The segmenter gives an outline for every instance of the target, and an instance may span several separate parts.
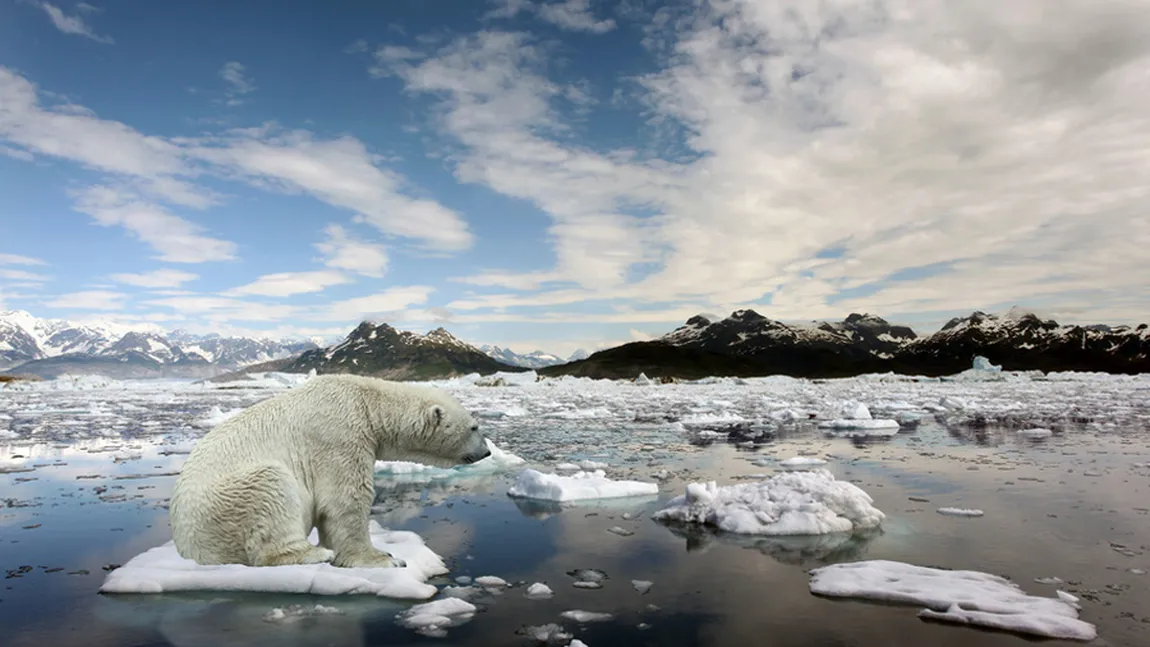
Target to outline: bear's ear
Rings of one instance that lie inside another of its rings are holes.
[[[428,416],[429,422],[432,428],[438,428],[441,424],[446,413],[443,407],[439,405],[432,405],[428,411]]]

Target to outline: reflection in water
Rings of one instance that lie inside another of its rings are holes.
[[[516,497],[509,497],[523,516],[540,520],[559,515],[565,511],[572,510],[608,511],[616,513],[630,513],[632,517],[636,516],[650,504],[658,499],[657,495],[646,496],[626,497],[590,500],[564,503]]]
[[[733,545],[756,550],[783,564],[799,566],[822,565],[862,559],[870,543],[883,534],[882,528],[863,529],[855,533],[832,533],[820,535],[780,536],[745,535],[725,532],[692,524],[662,523],[672,534],[685,540],[687,552],[705,552],[716,542]]]

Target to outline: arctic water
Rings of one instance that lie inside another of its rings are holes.
[[[366,596],[319,596],[221,592],[107,595],[97,591],[109,571],[170,538],[166,506],[177,471],[197,438],[232,413],[293,386],[305,377],[275,375],[224,384],[71,378],[0,389],[0,565],[6,576],[0,589],[0,645],[122,646],[149,645],[531,645],[547,639],[558,645],[778,645],[1025,645],[1034,638],[924,621],[913,607],[811,595],[808,570],[828,564],[877,559],[1003,575],[1032,595],[1053,596],[1057,588],[1079,598],[1082,620],[1097,625],[1099,645],[1150,645],[1150,377],[1079,374],[1035,375],[971,371],[944,381],[881,376],[821,381],[774,378],[659,384],[509,376],[506,381],[470,378],[439,382],[476,414],[494,444],[528,461],[502,470],[380,471],[373,518],[386,528],[417,531],[451,570],[432,584],[458,586],[457,578],[496,576],[510,582],[471,599],[480,612],[437,637],[417,632],[396,620],[413,602]],[[660,523],[651,516],[692,482],[750,483],[785,470],[780,462],[799,456],[821,459],[830,472],[863,488],[887,517],[877,531],[787,538],[727,534]],[[610,478],[659,483],[659,495],[561,504],[506,496],[523,468],[562,473],[565,463],[603,469]],[[874,417],[898,420],[897,431],[833,430],[818,427],[862,403]],[[942,507],[983,511],[981,517],[940,514]],[[550,598],[526,595],[535,582],[551,588]],[[318,606],[332,612],[297,617],[290,611]],[[592,573],[600,588],[575,586]],[[576,610],[610,615],[577,617]]]

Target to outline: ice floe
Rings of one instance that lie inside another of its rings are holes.
[[[442,637],[447,635],[446,629],[464,624],[472,619],[478,608],[473,604],[457,597],[447,597],[429,602],[416,605],[397,615],[397,619],[400,624],[408,628],[413,629],[422,634],[434,637]]]
[[[688,484],[686,493],[669,501],[668,506],[653,515],[658,520],[708,525],[732,533],[759,535],[816,535],[828,533],[846,532],[879,526],[885,518],[884,513],[874,507],[872,498],[855,484],[838,480],[826,469],[817,469],[810,471],[784,472],[760,482],[720,486],[714,481]]]
[[[411,461],[375,461],[376,476],[391,476],[396,478],[413,477],[417,480],[422,481],[452,478],[456,476],[489,472],[496,472],[525,463],[524,459],[495,445],[491,440],[487,439],[487,446],[492,455],[474,463],[448,468],[437,467]]]
[[[984,511],[979,509],[972,509],[953,507],[942,507],[937,509],[937,513],[948,516],[973,517],[980,517],[984,515]]]
[[[1090,641],[1098,635],[1095,626],[1078,618],[1079,608],[1074,597],[1059,590],[1056,598],[1030,596],[1006,578],[976,571],[938,569],[885,560],[873,560],[826,566],[812,570],[809,586],[812,593],[835,597],[859,598],[926,606],[919,616],[929,619],[967,624],[1047,637]]]
[[[607,478],[604,470],[581,471],[568,475],[545,473],[530,468],[520,473],[515,482],[506,493],[512,497],[559,502],[658,495],[658,484],[638,481],[614,480]]]
[[[384,550],[405,561],[407,566],[400,568],[340,568],[327,564],[252,567],[238,564],[218,565],[201,565],[179,555],[172,541],[141,553],[108,574],[99,591],[107,593],[166,593],[186,591],[241,591],[330,595],[364,594],[403,599],[428,599],[437,593],[436,587],[426,583],[428,579],[448,572],[442,558],[425,545],[421,537],[414,532],[385,530],[374,519],[370,524],[371,541],[377,549]],[[314,543],[318,542],[318,533],[313,531],[310,539]]]

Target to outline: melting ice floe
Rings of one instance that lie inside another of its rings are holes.
[[[328,595],[364,594],[403,599],[428,599],[437,593],[436,587],[426,583],[429,578],[449,572],[442,558],[425,545],[421,537],[413,532],[384,530],[376,521],[370,521],[372,545],[405,561],[408,566],[401,568],[340,568],[327,564],[252,567],[238,564],[204,566],[180,557],[172,540],[138,555],[108,575],[100,589],[103,593],[166,593],[184,591],[242,591]],[[310,539],[314,544],[319,538],[314,529]]]
[[[618,481],[607,478],[604,470],[582,471],[567,475],[544,473],[531,469],[527,469],[520,473],[514,484],[509,488],[507,494],[512,497],[559,502],[658,495],[658,484],[638,481]]]
[[[954,507],[941,507],[936,510],[940,514],[949,516],[972,517],[980,517],[984,515],[984,511],[979,509],[970,509]]]
[[[398,615],[397,618],[401,624],[420,633],[435,637],[442,637],[446,635],[446,629],[464,624],[472,618],[477,610],[476,606],[458,597],[447,597],[425,603],[416,605]]]
[[[866,404],[850,401],[844,404],[839,418],[818,423],[819,428],[835,431],[847,431],[854,435],[888,436],[898,434],[899,421],[891,419],[874,419]]]
[[[761,482],[719,486],[714,481],[688,484],[685,494],[672,499],[667,507],[655,513],[654,518],[660,520],[708,525],[731,533],[769,535],[815,535],[858,530],[878,526],[885,518],[884,514],[872,505],[873,501],[865,491],[851,483],[837,480],[827,469],[818,469],[811,471],[781,473]]]
[[[1006,578],[975,571],[954,571],[923,567],[887,560],[873,560],[820,567],[811,571],[810,591],[818,595],[870,599],[927,606],[918,614],[923,618],[992,628],[1047,637],[1090,641],[1097,636],[1096,626],[1078,619],[1077,598],[1058,590],[1058,598],[1030,596]]]

